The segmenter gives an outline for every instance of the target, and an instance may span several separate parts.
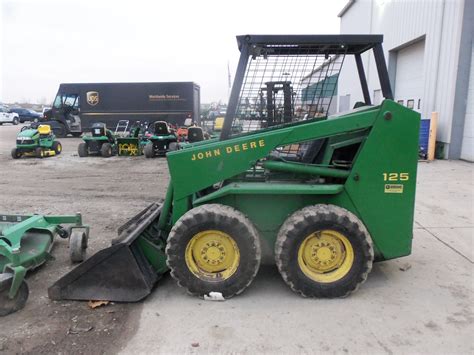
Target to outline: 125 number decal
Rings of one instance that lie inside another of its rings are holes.
[[[409,173],[383,173],[384,182],[385,181],[408,181],[409,179]]]

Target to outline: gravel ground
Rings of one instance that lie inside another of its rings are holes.
[[[15,146],[15,137],[21,126],[2,125],[0,129],[0,212],[11,214],[67,214],[82,213],[84,222],[91,226],[88,255],[109,246],[111,239],[115,237],[117,228],[156,199],[164,196],[168,180],[166,160],[162,158],[151,160],[140,157],[113,157],[106,159],[99,157],[78,158],[77,149],[80,139],[70,138],[60,139],[64,150],[59,156],[42,159],[33,158],[11,159],[10,150]],[[92,310],[84,302],[51,302],[47,296],[47,287],[72,268],[69,258],[67,241],[58,238],[52,251],[53,259],[27,276],[30,294],[26,307],[21,311],[0,319],[0,353],[113,353],[124,344],[136,327],[142,304],[113,304]]]

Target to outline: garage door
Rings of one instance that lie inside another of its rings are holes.
[[[474,47],[473,45],[470,70],[469,85],[467,99],[466,113],[464,125],[464,131],[462,143],[461,158],[470,161],[474,161]]]
[[[419,112],[421,112],[421,108],[423,104],[423,70],[424,48],[424,40],[415,43],[398,51],[397,56],[397,60],[395,82],[395,100],[402,104]]]

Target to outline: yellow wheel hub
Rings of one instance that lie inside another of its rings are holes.
[[[316,282],[327,283],[338,281],[344,277],[350,270],[354,261],[354,252],[350,241],[341,233],[331,230],[324,230],[310,234],[301,244],[298,251],[298,264],[305,275]]]
[[[239,249],[233,238],[226,233],[216,230],[206,230],[194,235],[188,243],[185,253],[185,261],[190,271],[199,278],[204,280],[213,279],[223,280],[227,279],[233,275],[237,269],[240,261],[240,254]]]

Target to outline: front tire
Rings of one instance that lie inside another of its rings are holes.
[[[12,124],[14,125],[18,125],[19,122],[17,118],[14,118]]]
[[[109,143],[103,143],[100,150],[101,152],[101,156],[107,158],[111,156],[112,156],[113,152],[112,149],[112,145]]]
[[[290,287],[294,291],[305,297],[317,297],[326,298],[345,297],[356,290],[366,279],[372,267],[374,254],[371,237],[362,222],[353,214],[347,210],[337,206],[320,204],[304,208],[296,212],[285,221],[279,232],[275,246],[275,257],[277,266],[284,280]]]
[[[88,151],[87,144],[84,142],[83,142],[78,145],[78,153],[79,157],[87,157],[88,155]]]
[[[149,143],[145,145],[144,150],[144,154],[146,158],[152,158],[156,155],[155,154],[153,143]]]
[[[211,292],[220,292],[225,299],[240,294],[251,284],[259,268],[261,256],[260,240],[256,229],[250,220],[240,212],[228,206],[217,204],[208,204],[191,209],[178,220],[170,232],[166,248],[167,264],[171,271],[172,277],[177,281],[179,286],[186,288],[189,294],[203,297]]]
[[[42,158],[40,159],[44,158],[44,152],[42,148],[40,147],[39,147],[35,149],[35,156],[38,158]]]
[[[67,135],[65,127],[61,124],[59,124],[59,125],[52,128],[54,135],[59,138],[65,138]]]
[[[13,159],[17,159],[21,157],[21,152],[20,154],[16,148],[13,148],[11,152],[11,155]]]

